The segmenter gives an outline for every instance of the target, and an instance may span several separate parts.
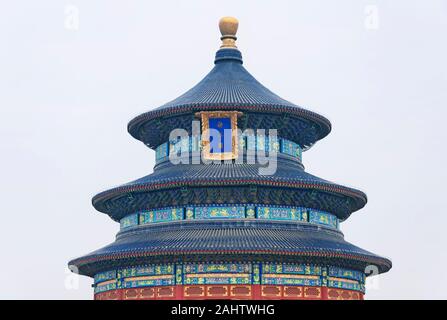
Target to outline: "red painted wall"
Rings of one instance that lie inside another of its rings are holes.
[[[175,286],[148,287],[142,288],[120,289],[99,293],[95,295],[95,300],[199,300],[222,299],[264,300],[283,300],[281,299],[292,300],[296,299],[303,300],[363,300],[363,293],[355,291],[334,288],[322,287],[281,286],[273,285],[180,285]]]

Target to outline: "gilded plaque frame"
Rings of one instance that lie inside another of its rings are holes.
[[[204,159],[209,160],[230,160],[237,159],[239,155],[238,148],[238,136],[237,117],[242,114],[242,112],[236,111],[203,111],[195,114],[198,116],[201,118],[202,140],[202,150]],[[231,136],[231,146],[232,152],[211,153],[209,130],[209,118],[230,118],[232,131]]]

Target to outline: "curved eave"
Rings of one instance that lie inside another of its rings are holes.
[[[298,107],[277,104],[258,104],[220,103],[196,103],[192,104],[187,104],[153,110],[140,115],[131,120],[128,125],[128,132],[136,139],[144,142],[140,135],[140,128],[147,122],[159,118],[175,116],[177,115],[193,113],[197,111],[228,110],[248,111],[256,113],[265,113],[286,114],[313,122],[319,129],[319,134],[315,139],[314,143],[326,137],[331,132],[331,124],[328,119],[314,112]],[[153,148],[158,147],[146,141],[149,147]],[[310,147],[311,145],[302,147]]]
[[[353,265],[362,270],[369,265],[376,265],[381,273],[389,270],[392,265],[391,261],[355,246],[344,240],[342,234],[338,232],[315,226],[310,227],[299,223],[268,223],[256,221],[246,221],[237,221],[187,222],[168,223],[164,225],[148,226],[124,232],[118,234],[116,242],[80,258],[73,260],[69,264],[76,267],[81,274],[90,276],[99,271],[104,271],[108,268],[115,267],[127,267],[131,264],[146,263],[157,263],[161,261],[185,261],[189,259],[205,259],[218,260],[232,259],[267,260],[271,259],[289,261],[315,260],[338,264]]]
[[[127,193],[140,192],[146,192],[157,191],[167,189],[187,187],[233,186],[250,185],[256,184],[260,186],[279,187],[316,190],[319,191],[332,193],[353,198],[358,205],[352,209],[355,211],[361,209],[367,202],[367,195],[361,191],[354,189],[334,184],[317,182],[313,183],[289,180],[290,181],[283,181],[265,178],[249,179],[240,178],[236,179],[209,179],[168,179],[155,183],[150,183],[138,185],[126,185],[114,188],[100,193],[93,197],[92,202],[93,206],[99,211],[105,213],[109,213],[104,204],[106,201]]]
[[[70,267],[74,266],[79,272],[79,274],[93,277],[96,272],[88,271],[93,269],[93,264],[111,261],[123,261],[134,260],[138,258],[147,258],[161,256],[174,256],[179,257],[183,255],[217,255],[221,256],[226,255],[252,255],[256,256],[271,255],[273,254],[282,256],[297,257],[304,259],[309,258],[324,258],[325,260],[338,259],[351,260],[357,262],[361,262],[367,265],[369,264],[379,266],[380,273],[388,272],[392,267],[392,262],[385,258],[373,258],[370,256],[353,254],[330,252],[324,250],[314,251],[295,252],[283,251],[257,250],[207,250],[174,251],[166,251],[161,254],[156,252],[131,252],[93,256],[89,256],[73,260],[68,263]],[[105,271],[106,269],[100,271]]]

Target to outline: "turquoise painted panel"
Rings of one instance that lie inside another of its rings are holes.
[[[140,224],[145,224],[153,222],[163,222],[177,220],[181,220],[184,218],[183,213],[184,208],[167,208],[165,209],[160,209],[143,212],[140,213]]]
[[[260,264],[256,263],[255,262],[252,266],[252,284],[260,284],[261,282],[261,269]]]
[[[286,274],[309,275],[322,275],[322,267],[313,265],[297,264],[271,264],[267,263],[262,265],[262,274]]]
[[[138,214],[132,214],[125,217],[120,220],[120,228],[123,229],[135,226],[139,225],[138,224]]]
[[[254,151],[258,150],[269,151],[274,151],[284,153],[296,157],[301,161],[302,159],[302,150],[299,145],[289,140],[280,138],[260,135],[239,135],[239,144],[240,150],[247,150]],[[200,137],[187,137],[167,142],[160,145],[155,149],[156,153],[156,163],[167,160],[170,153],[177,153],[189,151],[190,152],[199,152],[201,149],[201,141]]]
[[[155,218],[154,211],[143,211],[145,212],[140,212],[139,217],[139,224],[142,225],[150,223],[154,221],[154,216]]]
[[[174,274],[170,276],[161,278],[147,279],[128,281],[123,281],[122,284],[122,288],[134,288],[152,286],[160,286],[175,285],[175,281]]]
[[[185,264],[183,267],[183,278],[185,284],[251,284],[251,264],[247,263],[243,264],[237,263],[223,263],[221,264]]]
[[[137,267],[127,268],[122,269],[118,270],[118,276],[121,278],[133,277],[140,276],[163,275],[171,274],[173,275],[175,270],[174,269],[174,265],[172,264],[168,264],[166,265],[153,265]]]
[[[322,285],[323,286],[327,286],[327,280],[328,268],[326,267],[321,267]]]
[[[256,207],[252,205],[248,205],[247,207],[246,205],[246,218],[251,219],[257,218],[256,217]]]
[[[176,280],[175,278],[176,284],[183,284],[183,266],[180,264],[176,264],[175,267],[175,272]]]
[[[122,288],[132,288],[181,284],[253,284],[276,285],[305,286],[323,286],[364,292],[365,288],[364,283],[365,276],[362,272],[335,267],[300,264],[274,263],[189,263],[184,265],[180,264],[151,265],[134,267],[104,272],[95,275],[95,293]]]
[[[196,207],[194,212],[195,216],[195,219],[203,219],[224,218],[245,218],[245,207],[241,206],[237,208],[236,206],[232,207],[208,206],[210,207]]]
[[[261,206],[256,207],[257,213],[257,218],[260,219],[285,220],[301,220],[301,212],[300,208],[281,207]]]
[[[349,290],[364,291],[363,288],[363,287],[360,283],[356,282],[350,282],[339,280],[333,280],[329,279],[328,282],[328,287],[345,289]]]
[[[251,282],[251,277],[252,276],[248,275],[245,277],[238,276],[228,277],[219,276],[195,277],[191,277],[185,276],[184,280],[185,284],[191,285],[198,284],[250,284]]]
[[[188,220],[194,219],[194,207],[187,207],[185,211],[185,219]]]
[[[114,279],[116,279],[116,270],[112,270],[112,271],[103,272],[95,275],[94,278],[94,283],[97,283],[106,281]]]
[[[99,293],[111,290],[113,290],[117,289],[117,283],[115,282],[113,283],[109,283],[105,285],[99,285],[94,288],[94,294]]]
[[[281,139],[281,152],[292,156],[296,157],[301,160],[302,158],[302,151],[299,145],[294,142],[285,139]]]
[[[186,274],[193,273],[191,274],[204,273],[251,273],[251,264],[246,264],[228,263],[226,264],[185,264],[183,267],[184,273]]]
[[[279,137],[273,137],[260,135],[256,135],[256,150],[267,151],[273,151],[280,152],[280,142],[278,138]]]
[[[269,150],[270,152],[274,151],[278,153],[280,152],[280,139],[278,137],[274,137],[274,138],[269,136]]]
[[[301,220],[305,222],[309,222],[309,209],[303,208],[301,211]]]
[[[262,275],[262,284],[269,285],[279,285],[312,286],[321,286],[322,283],[321,278],[310,278],[302,277],[304,278],[282,277],[274,277],[267,275]]]
[[[329,267],[328,274],[331,277],[350,279],[359,281],[363,283],[365,280],[365,276],[363,272],[352,270],[344,269],[336,267]]]
[[[316,210],[309,210],[309,222],[312,223],[320,224],[328,226],[335,228],[338,226],[337,217],[331,214],[330,214]]]
[[[168,143],[164,143],[162,144],[156,148],[156,162],[159,162],[163,160],[167,159],[168,155],[169,148],[168,147]]]
[[[150,223],[164,222],[180,220],[224,218],[243,219],[264,219],[288,221],[299,221],[319,224],[338,229],[339,225],[338,218],[332,214],[313,209],[295,207],[267,206],[244,205],[236,204],[234,205],[214,205],[193,207],[195,206],[186,207],[164,208],[145,211],[127,216],[120,220],[121,229],[123,229],[139,225],[144,225]]]

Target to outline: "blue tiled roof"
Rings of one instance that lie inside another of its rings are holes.
[[[329,133],[332,128],[329,120],[318,114],[300,107],[280,97],[265,87],[258,81],[243,67],[241,54],[238,50],[230,49],[221,49],[216,54],[215,66],[198,84],[179,97],[153,110],[134,118],[128,125],[128,130],[134,137],[143,141],[151,147],[156,147],[159,142],[156,136],[146,133],[142,134],[140,130],[146,122],[158,117],[165,117],[173,114],[192,113],[198,110],[222,110],[230,108],[237,109],[246,112],[258,112],[264,114],[276,112],[282,114],[286,113],[291,117],[312,123],[307,130],[313,131],[317,128],[316,132],[312,132],[312,137],[308,137],[305,141],[295,141],[304,144],[303,148],[309,146]],[[152,125],[142,131],[151,130],[154,126]],[[167,123],[165,118],[162,123]],[[294,135],[289,137],[294,140]],[[293,127],[292,123],[287,125]],[[300,135],[295,138],[299,139]]]
[[[185,186],[208,186],[215,185],[219,186],[230,185],[240,186],[246,184],[270,185],[280,187],[312,189],[334,193],[343,198],[350,199],[349,206],[342,212],[338,212],[337,208],[330,208],[342,219],[346,219],[352,212],[361,209],[366,203],[367,199],[365,194],[358,190],[341,186],[307,173],[296,163],[278,157],[277,169],[274,175],[259,175],[260,164],[221,164],[173,165],[168,162],[165,166],[142,178],[115,188],[100,193],[93,198],[93,204],[97,210],[110,214],[116,220],[120,218],[114,216],[113,212],[118,211],[121,215],[125,213],[130,204],[123,204],[121,209],[113,210],[105,204],[110,200],[130,192],[158,191],[163,189],[162,185],[166,185],[165,189],[178,188]],[[304,202],[298,205],[306,205]],[[321,207],[317,209],[328,209]]]
[[[261,164],[249,164],[245,163],[239,164],[234,163],[228,164],[208,164],[174,165],[170,164],[162,168],[147,176],[124,185],[124,186],[137,185],[163,181],[168,181],[171,179],[178,180],[211,179],[232,179],[237,178],[258,179],[268,179],[280,181],[298,181],[336,185],[331,182],[310,174],[301,169],[297,164],[288,166],[287,162],[278,161],[277,169],[273,175],[260,175],[259,171]]]
[[[261,253],[273,255],[282,255],[295,254],[306,255],[306,253],[321,254],[322,257],[360,260],[364,263],[376,264],[384,272],[392,266],[390,261],[355,246],[345,241],[341,233],[323,228],[301,224],[296,222],[290,223],[282,222],[278,223],[253,221],[196,221],[192,222],[182,221],[178,222],[140,227],[139,231],[129,231],[118,234],[117,239],[114,243],[76,260],[70,263],[80,267],[88,261],[92,263],[113,257],[118,258],[131,254],[135,257],[141,254],[146,256],[163,255],[176,255],[193,254],[199,252],[210,252],[215,255],[227,253]]]
[[[156,110],[182,105],[197,104],[202,104],[206,105],[213,104],[254,105],[263,105],[299,107],[288,101],[283,99],[265,87],[259,82],[243,67],[242,62],[238,58],[242,59],[240,52],[232,49],[219,50],[216,56],[216,62],[215,66],[202,81],[182,95],[174,100],[160,107]],[[223,59],[230,54],[229,59]]]

